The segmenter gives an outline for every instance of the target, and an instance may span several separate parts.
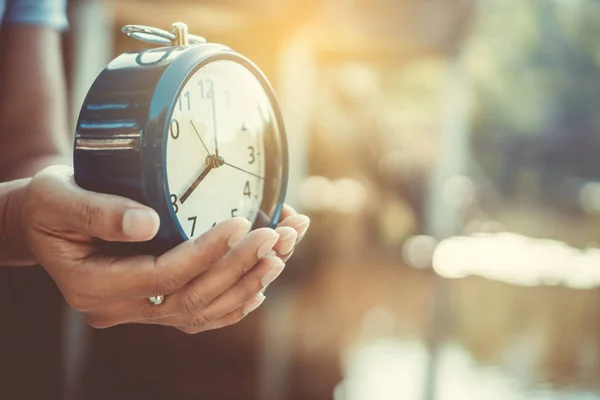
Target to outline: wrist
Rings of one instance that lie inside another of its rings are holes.
[[[25,206],[26,206],[27,188],[30,179],[23,179],[0,184],[0,265],[32,265],[36,263],[35,258],[30,250],[29,242],[27,232],[27,226]]]

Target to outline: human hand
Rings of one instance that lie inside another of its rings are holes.
[[[197,239],[186,242],[159,257],[147,256],[117,257],[101,254],[97,238],[111,242],[140,242],[150,240],[158,232],[160,220],[153,210],[129,199],[85,191],[74,184],[72,168],[64,167],[51,167],[40,172],[25,186],[22,197],[20,224],[30,251],[52,277],[71,306],[82,313],[91,326],[104,328],[126,323],[150,323],[176,327],[187,333],[196,333],[233,324],[258,307],[264,298],[260,291],[277,277],[284,267],[280,258],[269,255],[281,237],[276,231],[264,228],[248,233],[251,224],[243,218],[236,218],[223,222]],[[166,295],[165,303],[157,306],[150,303],[148,297]]]

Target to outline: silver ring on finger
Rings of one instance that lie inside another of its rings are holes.
[[[160,295],[158,296],[154,296],[149,298],[149,301],[154,305],[159,305],[163,304],[165,300],[165,296],[164,295]]]

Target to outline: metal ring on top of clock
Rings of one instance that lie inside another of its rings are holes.
[[[178,34],[161,29],[142,25],[127,25],[122,28],[123,33],[133,38],[144,42],[162,45],[172,45],[176,43]],[[206,43],[206,39],[203,37],[195,35],[187,35],[188,44],[199,44]]]

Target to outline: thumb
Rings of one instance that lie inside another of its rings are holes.
[[[45,170],[34,178],[31,183],[32,187],[30,194],[46,199],[41,203],[45,209],[53,215],[53,225],[69,229],[82,234],[108,241],[138,242],[150,240],[157,234],[160,224],[160,220],[158,214],[150,208],[129,199],[117,196],[91,192],[78,187],[74,181],[72,168],[66,167],[53,167]]]

